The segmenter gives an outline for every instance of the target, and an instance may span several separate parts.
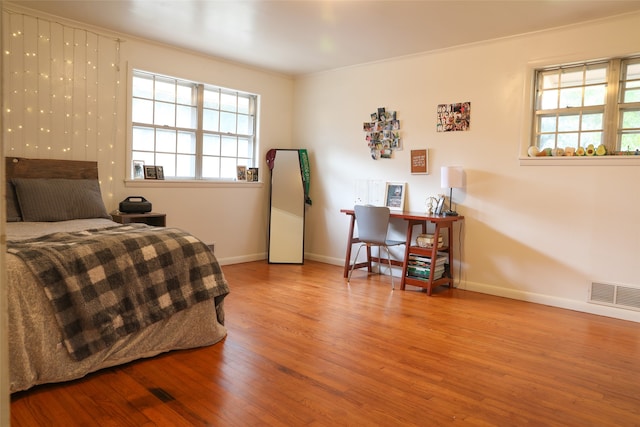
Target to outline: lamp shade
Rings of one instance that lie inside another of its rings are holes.
[[[464,185],[464,177],[463,168],[459,166],[442,166],[441,169],[441,188],[462,188]]]

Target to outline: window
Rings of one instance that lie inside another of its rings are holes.
[[[163,166],[165,179],[203,180],[236,179],[237,166],[253,167],[256,153],[256,112],[257,96],[227,89],[134,70],[132,84],[132,161],[143,161],[148,165]]]
[[[535,75],[534,135],[532,144],[541,150],[560,148],[564,150],[575,150],[579,153],[591,146],[596,150],[601,144],[608,154],[616,154],[620,152],[633,152],[640,149],[640,57],[627,58],[561,66],[536,70]]]

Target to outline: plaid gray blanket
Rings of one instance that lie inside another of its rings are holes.
[[[202,301],[213,299],[217,307],[230,290],[218,263],[210,249],[194,236],[177,229],[148,227],[142,224],[131,224],[103,229],[69,233],[56,233],[32,239],[7,242],[7,250],[21,258],[39,280],[53,306],[58,324],[61,329],[65,346],[73,359],[81,360],[100,350],[107,348],[119,339]],[[219,322],[224,323],[222,307],[217,312]]]

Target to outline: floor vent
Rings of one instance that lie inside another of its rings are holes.
[[[593,282],[591,285],[589,302],[599,304],[608,305],[621,308],[640,311],[640,288],[602,283]]]

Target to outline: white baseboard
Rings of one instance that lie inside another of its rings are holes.
[[[457,286],[460,289],[472,291],[507,298],[524,301],[591,314],[636,322],[640,322],[640,312],[590,303],[586,301],[582,301],[563,298],[547,295],[495,286],[491,285],[467,281]]]
[[[267,253],[257,253],[259,254],[254,254],[242,256],[235,257],[217,258],[220,265],[227,265],[243,263],[263,260],[267,259]]]

